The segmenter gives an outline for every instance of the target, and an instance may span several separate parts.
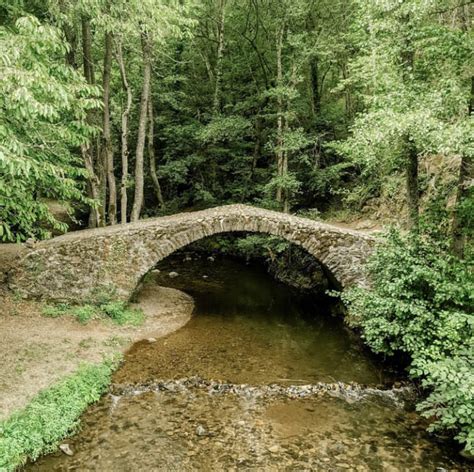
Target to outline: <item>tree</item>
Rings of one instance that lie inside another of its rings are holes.
[[[138,221],[142,208],[143,203],[144,181],[144,153],[146,132],[146,128],[148,112],[148,102],[150,95],[151,65],[151,40],[149,31],[143,30],[141,34],[142,38],[142,47],[143,79],[139,114],[138,131],[135,158],[135,192],[133,206],[131,214],[131,222]]]
[[[99,106],[97,88],[86,83],[79,73],[64,63],[66,48],[59,30],[48,25],[43,25],[34,17],[21,17],[12,29],[0,27],[0,63],[2,79],[0,122],[0,234],[3,241],[20,241],[32,237],[44,237],[49,233],[44,228],[45,223],[56,229],[65,230],[65,225],[56,220],[49,211],[44,199],[53,198],[70,205],[74,202],[86,202],[81,191],[87,176],[75,151],[81,146],[86,146],[95,131],[87,122],[87,111]]]
[[[365,103],[365,110],[356,119],[352,128],[352,136],[336,148],[362,167],[365,179],[377,179],[376,187],[380,187],[386,176],[402,169],[406,176],[406,198],[410,225],[415,231],[418,226],[420,192],[418,170],[418,158],[429,153],[438,153],[447,156],[460,152],[470,154],[470,126],[467,122],[466,106],[471,76],[466,74],[466,64],[469,48],[466,36],[435,15],[440,2],[431,2],[428,7],[422,2],[412,0],[404,2],[372,2],[360,4],[359,30],[366,33],[359,38],[361,54],[353,59],[351,66]],[[455,145],[454,136],[459,140]]]

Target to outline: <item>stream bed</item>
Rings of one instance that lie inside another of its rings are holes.
[[[275,281],[261,268],[228,259],[191,258],[180,255],[166,260],[144,280],[148,286],[165,285],[187,291],[196,301],[195,315],[186,326],[163,338],[143,340],[133,345],[126,355],[124,364],[114,375],[111,392],[83,415],[81,432],[66,441],[74,453],[71,457],[59,451],[27,466],[27,470],[46,471],[133,471],[332,470],[418,470],[423,471],[470,470],[460,459],[452,442],[426,433],[427,422],[414,411],[414,391],[401,375],[384,366],[363,347],[357,336],[346,327],[340,318],[333,315],[334,307],[329,298],[304,295]]]

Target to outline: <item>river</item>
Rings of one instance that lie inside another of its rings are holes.
[[[59,452],[42,458],[26,469],[40,471],[135,471],[330,470],[418,470],[422,471],[467,470],[458,460],[452,443],[426,433],[426,422],[413,409],[413,390],[400,374],[386,367],[363,347],[357,336],[346,327],[340,317],[334,316],[334,303],[329,298],[304,295],[274,280],[261,268],[225,258],[214,260],[178,256],[164,261],[146,280],[147,286],[166,285],[186,291],[196,300],[195,314],[187,325],[164,338],[144,340],[133,345],[126,355],[124,364],[114,375],[111,392],[83,415],[81,432],[67,441],[74,453],[71,457]],[[179,274],[173,278],[168,275],[173,271]]]

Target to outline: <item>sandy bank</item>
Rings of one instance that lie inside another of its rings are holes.
[[[66,375],[75,371],[81,362],[99,362],[106,356],[127,350],[134,341],[146,338],[157,338],[173,332],[185,324],[191,316],[194,306],[192,298],[179,290],[155,286],[142,288],[135,306],[141,307],[147,317],[145,323],[139,327],[120,327],[109,322],[95,321],[82,325],[71,317],[47,318],[41,315],[41,303],[18,300],[10,293],[0,291],[0,419],[6,418],[15,410],[23,407],[41,390],[51,385]]]

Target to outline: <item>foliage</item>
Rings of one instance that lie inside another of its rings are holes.
[[[18,20],[14,28],[0,27],[0,72],[2,79],[0,98],[0,238],[4,241],[20,241],[30,237],[45,237],[48,233],[44,228],[46,224],[63,231],[67,227],[55,219],[44,202],[44,198],[53,198],[67,203],[85,201],[82,192],[85,171],[73,150],[87,142],[93,131],[85,122],[87,110],[101,105],[96,99],[97,88],[88,86],[79,73],[62,63],[66,47],[58,30],[51,26],[42,24],[34,17],[23,17]]]
[[[429,427],[429,431],[446,430],[456,434],[456,438],[460,443],[465,444],[465,449],[472,454],[474,450],[474,376],[472,367],[474,363],[474,341],[471,340],[469,347],[465,350],[458,353],[452,357],[446,357],[439,360],[424,363],[423,370],[426,374],[422,382],[423,386],[431,392],[427,398],[419,404],[418,408],[425,417],[436,419]]]
[[[68,304],[62,303],[54,305],[48,305],[44,306],[42,312],[43,316],[55,318],[66,315],[72,315],[79,323],[84,324],[93,319],[105,320],[110,319],[114,323],[118,325],[127,325],[138,326],[143,324],[145,318],[142,310],[130,308],[125,302],[117,301],[111,301],[108,297],[106,299],[95,304],[88,304],[77,306],[72,306]]]
[[[125,302],[115,301],[100,306],[100,310],[117,324],[120,325],[130,325],[137,326],[143,324],[144,320],[144,315],[142,311],[138,309],[129,308]]]
[[[117,362],[108,360],[98,365],[82,365],[78,371],[49,388],[41,392],[23,409],[13,414],[7,419],[0,423],[0,471],[13,471],[25,463],[28,459],[35,460],[42,454],[54,451],[64,438],[74,433],[79,426],[79,417],[91,403],[96,402],[105,391],[110,382],[111,375],[116,366]]]
[[[46,317],[55,318],[62,316],[67,313],[69,309],[69,305],[64,303],[58,303],[60,304],[52,305],[47,305],[43,307],[42,311],[42,315]]]
[[[351,80],[341,84],[342,88],[355,87],[364,107],[351,125],[351,135],[343,141],[330,143],[330,147],[336,150],[361,170],[361,178],[357,183],[355,200],[360,207],[362,193],[359,188],[371,187],[372,193],[365,192],[365,199],[378,193],[392,175],[406,166],[405,147],[408,140],[420,156],[430,153],[438,153],[444,156],[459,155],[474,157],[473,122],[468,111],[472,73],[469,58],[472,54],[472,36],[460,18],[459,23],[446,21],[436,12],[446,7],[441,1],[422,2],[415,0],[400,2],[393,0],[385,2],[371,0],[358,2],[360,6],[352,28],[358,33],[353,36],[359,51],[350,61]],[[452,6],[445,11],[456,12],[456,5]]]
[[[390,355],[399,352],[408,353],[412,360],[411,375],[422,379],[423,385],[431,390],[430,397],[419,405],[425,415],[436,418],[431,429],[446,427],[457,432],[457,438],[466,445],[466,450],[473,451],[472,411],[474,399],[472,368],[472,351],[474,340],[474,274],[472,270],[473,260],[459,260],[447,252],[446,243],[438,241],[427,235],[404,235],[392,230],[378,247],[368,266],[374,285],[369,289],[356,288],[341,294],[348,307],[350,324],[362,328],[362,336],[374,351]]]

